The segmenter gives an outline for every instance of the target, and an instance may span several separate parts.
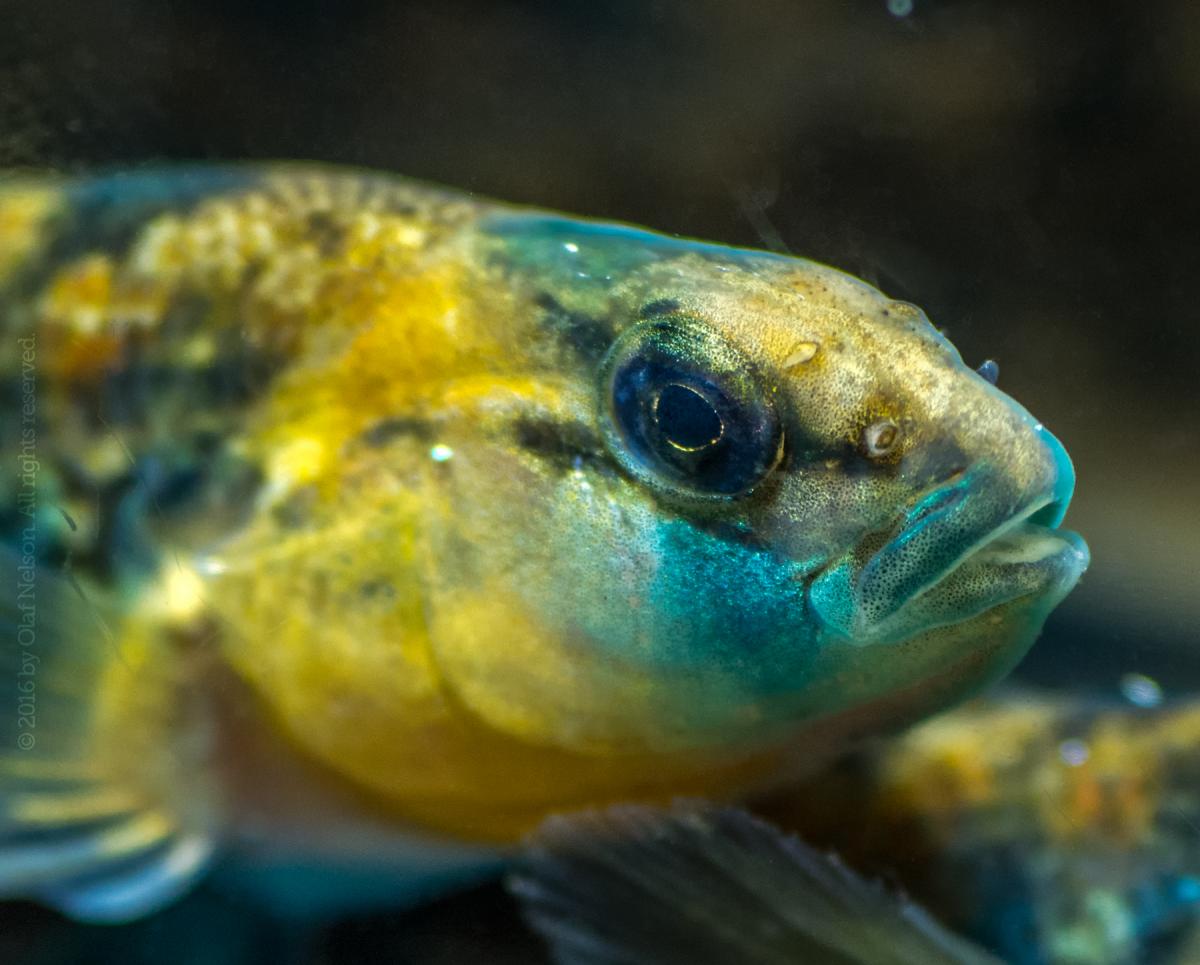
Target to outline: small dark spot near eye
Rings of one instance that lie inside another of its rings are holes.
[[[554,464],[563,469],[576,468],[602,452],[602,442],[586,425],[570,421],[564,422],[530,417],[519,419],[513,426],[513,438],[519,448],[539,458]]]
[[[670,314],[679,310],[680,306],[678,302],[672,299],[659,299],[645,305],[640,312],[640,317],[644,319],[660,315],[665,315]]]
[[[372,448],[378,448],[386,445],[400,437],[409,436],[420,439],[429,437],[429,423],[419,419],[410,417],[394,417],[383,419],[371,425],[360,436],[363,443]]]
[[[595,318],[579,312],[570,311],[548,292],[541,292],[534,299],[534,304],[544,312],[542,324],[574,354],[588,360],[599,359],[611,344],[612,334],[608,320]]]
[[[571,450],[570,442],[562,426],[550,420],[531,418],[517,420],[513,428],[515,440],[520,447],[540,455],[561,455]]]

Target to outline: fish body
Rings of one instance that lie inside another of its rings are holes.
[[[0,767],[0,893],[37,896],[81,918],[122,920],[166,902],[223,852],[248,849],[414,869],[418,877],[475,867],[552,811],[685,794],[726,797],[816,768],[861,736],[893,730],[958,700],[1008,671],[1088,563],[1084,542],[1059,528],[1075,481],[1065,450],[1024,409],[970,369],[920,311],[824,265],[476,200],[394,177],[298,165],[172,169],[79,179],[11,179],[0,188],[0,354],[6,397],[0,501],[9,585],[36,589],[6,602],[5,617],[21,640],[13,672],[35,697],[0,720],[11,733]]]

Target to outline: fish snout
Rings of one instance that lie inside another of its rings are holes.
[[[964,455],[963,464],[944,471],[941,480],[926,486],[902,511],[890,531],[870,534],[855,552],[819,575],[809,586],[809,604],[829,629],[858,643],[904,638],[923,628],[917,622],[930,619],[925,607],[910,605],[938,586],[950,586],[958,596],[949,607],[960,620],[1036,588],[1037,578],[1073,582],[1086,564],[1086,548],[1075,535],[1056,533],[1073,494],[1075,474],[1064,447],[1054,436],[1019,409],[992,424],[995,431],[959,434],[954,450]],[[995,579],[984,572],[982,551],[1003,538],[1007,549],[1003,568],[996,553]],[[1020,554],[1009,544],[1036,533],[1041,537],[1036,554],[1026,547],[1020,580],[1010,564]],[[944,600],[938,608],[940,622],[953,622]],[[962,578],[965,565],[978,556],[969,581]],[[960,441],[974,434],[975,447]]]

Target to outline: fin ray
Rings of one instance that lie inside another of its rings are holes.
[[[769,965],[817,962],[827,965],[1000,965],[997,959],[944,928],[913,901],[853,872],[834,856],[823,854],[740,810],[682,801],[669,811],[636,805],[549,819],[531,839],[509,883],[534,927],[547,939],[560,965],[729,965],[746,962]]]
[[[74,919],[97,923],[120,923],[149,914],[180,896],[205,869],[213,851],[212,841],[200,836],[181,836],[172,839],[162,852],[149,855],[116,873],[108,873],[98,880],[57,887],[47,891],[44,898]]]
[[[70,828],[60,828],[49,842],[41,836],[26,844],[8,843],[0,853],[0,892],[21,895],[34,893],[49,884],[97,870],[109,862],[125,860],[130,854],[160,846],[169,836],[172,826],[161,815],[150,812],[130,815],[126,820],[100,830],[89,829],[78,835],[71,834]]]
[[[26,898],[43,901],[80,920],[104,922],[128,921],[173,900],[204,869],[214,845],[203,829],[185,829],[163,793],[128,785],[107,774],[95,753],[96,695],[105,671],[119,656],[111,638],[97,629],[97,620],[108,626],[95,603],[68,575],[40,567],[35,571],[36,603],[15,598],[10,589],[19,585],[17,559],[10,549],[0,548],[0,631],[10,640],[27,640],[0,653],[0,680],[28,682],[30,713],[19,709],[15,700],[0,709],[0,898]]]

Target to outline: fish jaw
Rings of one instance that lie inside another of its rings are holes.
[[[1079,534],[1058,529],[1074,492],[1075,473],[1060,441],[1020,410],[1019,434],[1008,442],[1009,451],[1026,470],[1019,475],[991,453],[915,500],[900,517],[883,546],[871,553],[850,553],[820,574],[809,586],[808,601],[829,633],[862,645],[900,642],[926,629],[963,622],[1010,601],[1027,596],[1044,599],[1052,608],[1069,592],[1089,565],[1089,550]]]

